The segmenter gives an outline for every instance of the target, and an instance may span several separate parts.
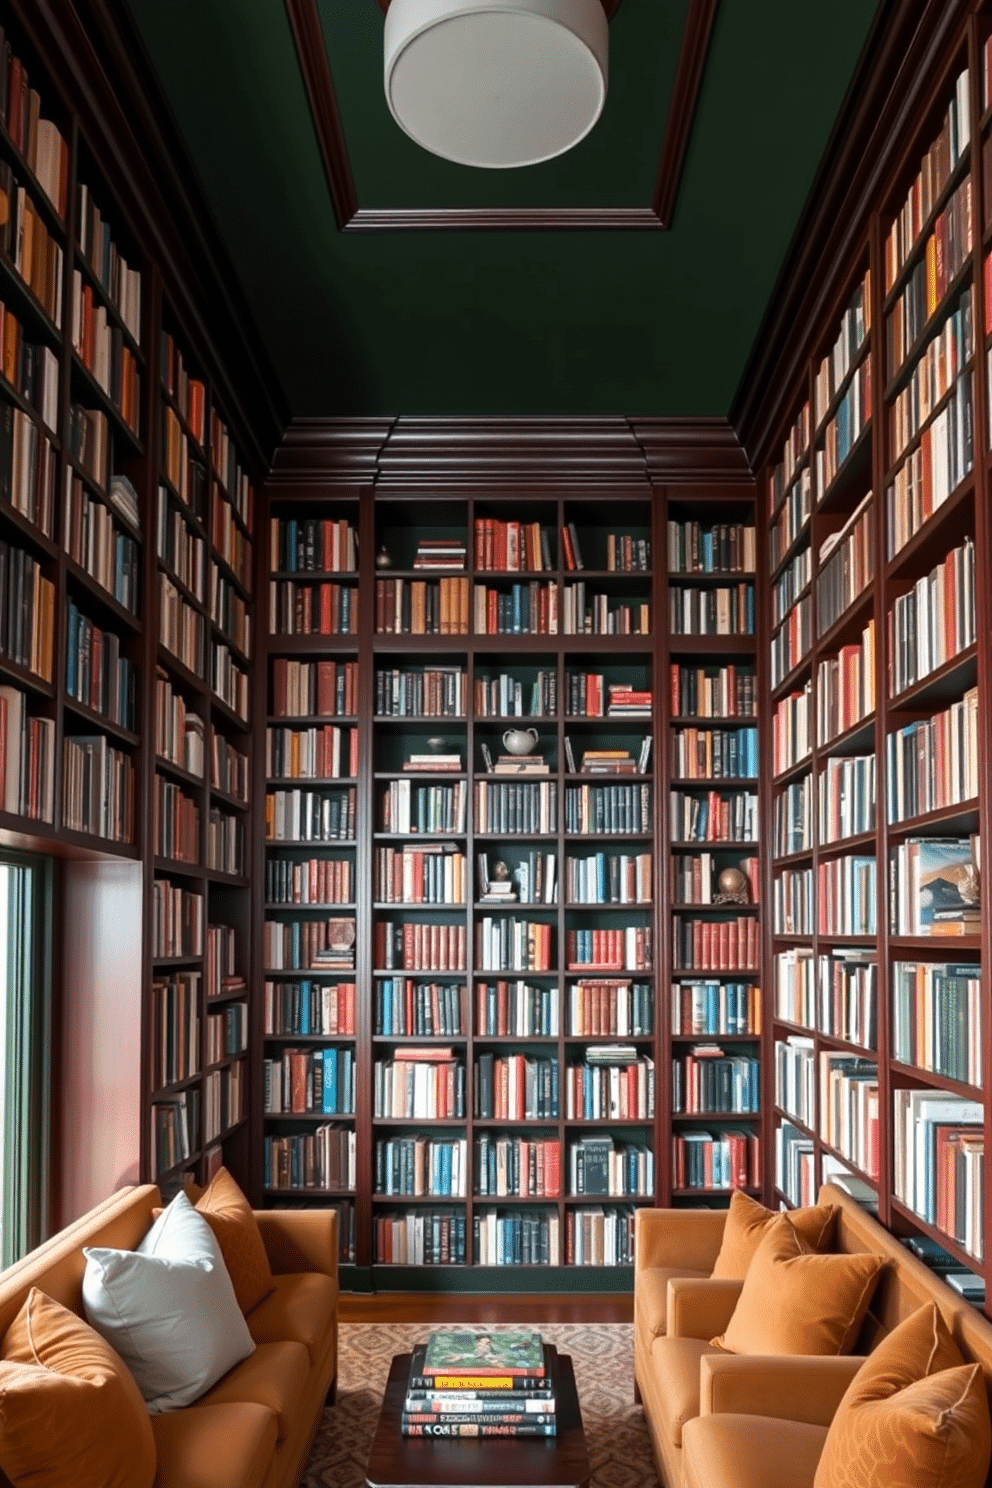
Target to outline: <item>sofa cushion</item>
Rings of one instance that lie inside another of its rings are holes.
[[[85,1247],[86,1265],[83,1281],[83,1298],[88,1319],[119,1352],[131,1370],[151,1413],[181,1408],[199,1397],[254,1349],[217,1242],[209,1226],[180,1192],[161,1214],[135,1251],[101,1247]]]
[[[326,1353],[328,1333],[333,1331],[338,1295],[337,1283],[326,1275],[315,1273],[276,1275],[272,1293],[249,1314],[246,1320],[249,1331],[256,1344],[285,1340],[297,1341],[306,1347],[312,1365],[318,1363]]]
[[[770,1225],[778,1218],[778,1213],[765,1207],[740,1190],[736,1190],[731,1196],[721,1247],[712,1271],[714,1278],[743,1279],[750,1263]],[[828,1250],[833,1240],[837,1210],[835,1206],[825,1205],[790,1210],[788,1217],[808,1250],[818,1252]]]
[[[667,1328],[667,1303],[668,1281],[674,1278],[707,1279],[709,1273],[705,1271],[696,1271],[678,1267],[647,1267],[637,1271],[635,1296],[638,1320],[651,1338],[664,1335]]]
[[[659,1398],[662,1403],[662,1417],[659,1428],[677,1448],[682,1442],[682,1430],[685,1422],[698,1416],[700,1408],[700,1360],[704,1355],[722,1352],[718,1347],[703,1339],[664,1336],[656,1339],[652,1346],[652,1366],[655,1372]]]
[[[992,1441],[987,1395],[980,1365],[966,1365],[934,1303],[912,1314],[877,1345],[849,1386],[830,1425],[815,1481],[815,1488],[845,1488],[856,1481],[860,1488],[890,1488],[894,1484],[911,1481],[914,1488],[982,1488],[988,1471]]]
[[[260,1488],[265,1483],[277,1442],[277,1420],[270,1410],[255,1403],[231,1403],[222,1405],[195,1405],[178,1412],[156,1416],[152,1421],[158,1465],[154,1488]]]
[[[102,1488],[150,1488],[155,1478],[155,1448],[148,1415],[136,1384],[120,1358],[107,1342],[80,1317],[33,1288],[4,1336],[0,1366],[0,1467],[14,1485],[30,1484],[32,1488],[77,1488],[80,1483],[100,1483]]]
[[[811,1254],[806,1251],[788,1216],[782,1213],[766,1232],[743,1281],[740,1297],[724,1333],[713,1341],[730,1352],[742,1354],[844,1354],[852,1351],[880,1274],[887,1261],[881,1256],[868,1253]]]
[[[196,1210],[203,1215],[214,1232],[230,1276],[240,1308],[246,1314],[259,1304],[273,1289],[273,1278],[261,1234],[250,1205],[238,1185],[225,1168],[221,1167],[196,1202]]]
[[[732,1484],[734,1488],[813,1488],[817,1465],[827,1433],[826,1427],[761,1416],[725,1414],[700,1417],[686,1423],[683,1440],[682,1469],[682,1488],[718,1488]],[[860,1480],[852,1479],[846,1488],[860,1488]]]
[[[309,1355],[304,1345],[296,1342],[284,1341],[260,1344],[251,1355],[231,1371],[196,1403],[204,1405],[249,1402],[267,1406],[276,1415],[279,1441],[284,1441],[295,1423],[310,1368]]]

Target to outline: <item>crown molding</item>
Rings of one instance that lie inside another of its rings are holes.
[[[441,206],[417,208],[363,207],[359,201],[319,16],[318,0],[284,0],[328,187],[340,230],[350,232],[477,230],[489,231],[528,230],[656,231],[670,228],[719,0],[690,0],[652,201],[634,207],[508,207],[448,208]],[[618,7],[604,2],[608,17]]]

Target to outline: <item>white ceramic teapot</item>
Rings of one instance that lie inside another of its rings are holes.
[[[509,754],[520,756],[526,755],[535,747],[539,738],[538,731],[533,727],[526,729],[515,728],[507,729],[502,736],[503,745]]]

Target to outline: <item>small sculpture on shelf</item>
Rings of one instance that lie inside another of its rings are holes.
[[[517,756],[523,756],[529,754],[538,743],[539,735],[536,728],[532,727],[526,729],[518,728],[507,729],[502,736],[503,745],[509,754]]]
[[[746,904],[750,902],[750,885],[746,874],[740,867],[727,867],[720,871],[717,882],[718,891],[713,902],[718,905],[725,904]]]
[[[378,569],[390,569],[393,565],[392,558],[384,542],[376,553],[375,564]]]

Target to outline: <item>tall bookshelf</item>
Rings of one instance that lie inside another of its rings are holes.
[[[977,906],[989,863],[984,817],[990,784],[986,728],[990,617],[988,336],[990,280],[986,268],[992,194],[987,16],[968,16],[953,27],[933,74],[924,80],[912,130],[892,149],[885,185],[851,259],[834,280],[833,307],[808,350],[805,379],[763,474],[763,527],[771,558],[772,716],[766,755],[773,794],[772,924],[767,963],[773,1024],[775,1196],[788,1204],[804,1202],[832,1174],[854,1185],[895,1232],[934,1240],[965,1267],[984,1276],[989,1197],[981,1177],[990,1116],[988,1089],[989,1006],[982,968],[990,950],[988,903]]]
[[[68,88],[40,16],[13,3],[0,13],[0,184],[11,206],[0,244],[0,514],[3,598],[0,610],[0,728],[4,755],[0,823],[3,843],[62,858],[60,883],[71,972],[58,992],[66,1042],[59,1090],[64,1144],[76,1119],[92,1119],[92,1137],[117,1165],[104,1181],[119,1181],[123,1172],[160,1181],[166,1192],[224,1159],[248,1183],[248,969],[251,948],[246,859],[253,835],[249,793],[253,484],[222,409],[230,391],[212,357],[200,364],[197,347],[209,342],[179,283],[167,282],[159,265],[166,256],[132,181],[122,178],[104,147],[106,118]],[[63,1172],[54,1207],[91,1203],[97,1195]],[[180,800],[187,803],[182,832],[167,841],[162,834]],[[111,1070],[101,1040],[119,1039],[123,1068]],[[214,967],[224,976],[233,965],[242,976],[214,989]],[[114,913],[125,914],[134,934],[124,937]],[[226,957],[213,954],[227,931]]]
[[[274,1185],[268,1156],[262,1156],[268,1201],[336,1204],[346,1215],[344,1259],[393,1286],[433,1272],[449,1285],[475,1287],[483,1275],[515,1290],[545,1285],[549,1268],[572,1272],[576,1286],[629,1284],[633,1210],[659,1194],[657,929],[667,870],[654,853],[659,803],[656,619],[661,588],[656,504],[646,483],[604,504],[602,493],[445,489],[426,508],[420,490],[270,485],[267,495],[274,533],[295,522],[302,553],[323,523],[345,522],[358,538],[356,572],[313,576],[354,587],[353,628],[346,633],[287,636],[283,609],[271,608],[265,661],[268,729],[332,726],[357,733],[339,777],[298,782],[301,789],[351,793],[346,836],[314,847],[277,840],[268,824],[261,853],[267,875],[292,856],[344,860],[355,892],[333,906],[266,905],[270,921],[353,919],[355,966],[328,974],[310,965],[311,980],[355,982],[354,1023],[333,1034],[263,1033],[264,1087],[275,1077],[271,1061],[293,1060],[313,1045],[348,1054],[353,1107],[344,1111],[266,1111],[260,1121],[260,1151],[272,1155],[272,1138],[334,1126],[351,1167],[329,1186],[304,1162]],[[298,662],[319,669],[351,667],[361,681],[340,713],[283,713],[282,687]],[[287,581],[278,545],[268,553],[270,596]],[[266,954],[260,967],[265,1017],[278,980]],[[529,752],[515,756],[505,738],[525,734]],[[266,763],[268,796],[283,786]]]

